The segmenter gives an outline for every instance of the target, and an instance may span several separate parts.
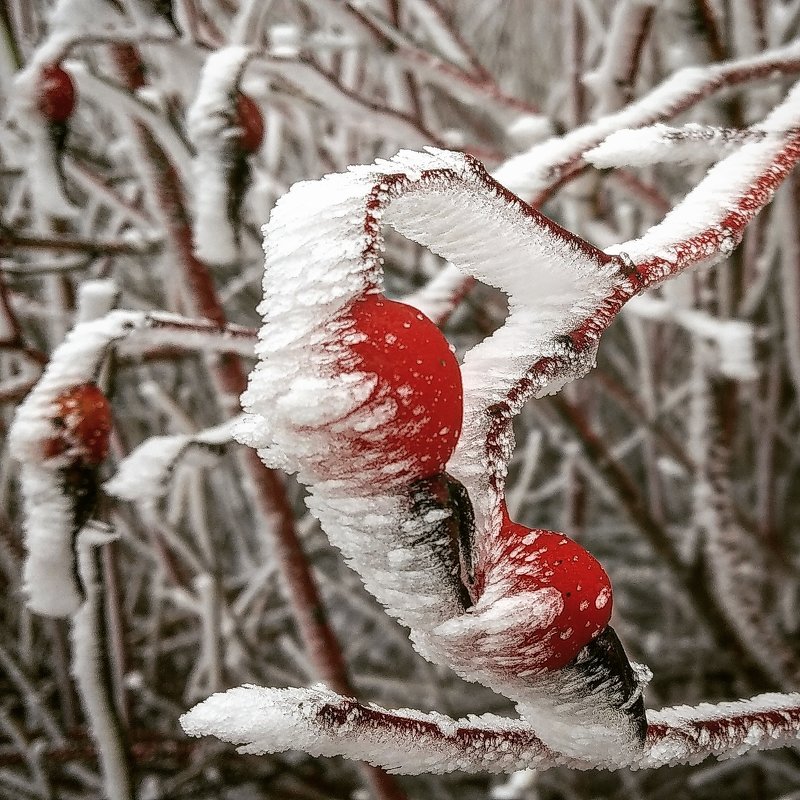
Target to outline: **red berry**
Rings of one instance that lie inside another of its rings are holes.
[[[357,357],[351,369],[377,375],[379,380],[367,403],[387,395],[396,405],[393,417],[373,433],[359,437],[354,444],[355,452],[380,466],[404,462],[408,464],[399,474],[405,481],[427,477],[442,471],[458,440],[462,422],[462,385],[459,365],[445,337],[432,321],[416,309],[403,303],[392,301],[378,293],[361,298],[350,307],[348,314],[353,320],[355,330],[366,338],[350,346]]]
[[[37,105],[40,112],[51,122],[63,123],[72,115],[76,101],[76,92],[74,84],[69,74],[59,64],[52,64],[42,68],[40,75],[37,96]]]
[[[525,663],[519,666],[553,670],[564,666],[574,658],[580,650],[607,627],[612,613],[612,590],[609,578],[601,564],[579,544],[562,533],[532,529],[514,522],[504,513],[499,545],[492,554],[485,578],[487,584],[500,583],[506,596],[552,587],[560,594],[562,608],[544,629],[534,626],[520,638],[515,636],[513,648]]]
[[[239,145],[245,153],[254,153],[260,148],[264,135],[264,120],[259,106],[246,94],[239,92],[236,97],[236,126],[241,130]]]
[[[85,383],[73,387],[61,393],[54,402],[56,412],[53,418],[54,425],[60,429],[58,435],[48,440],[45,445],[45,457],[49,458],[68,453],[76,461],[91,465],[96,465],[102,462],[108,454],[111,426],[111,410],[107,398],[95,384]]]

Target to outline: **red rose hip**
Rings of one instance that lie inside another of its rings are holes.
[[[67,453],[75,460],[94,466],[100,464],[108,454],[112,418],[110,404],[102,392],[93,382],[77,385],[61,393],[54,402],[56,412],[53,418],[54,425],[59,429],[59,433],[47,441],[45,447],[45,457],[53,457]]]
[[[41,69],[37,91],[37,106],[39,110],[50,122],[63,123],[72,115],[76,102],[76,91],[71,76],[58,64],[50,64]]]
[[[354,446],[357,453],[371,452],[384,463],[405,461],[408,466],[400,473],[407,481],[430,476],[442,471],[456,446],[462,423],[462,385],[459,365],[445,337],[433,322],[418,310],[403,303],[389,300],[383,295],[373,294],[356,301],[348,311],[357,333],[362,335],[362,340],[350,346],[356,357],[351,369],[377,375],[378,382],[371,399],[380,393],[386,393],[397,405],[393,417],[383,426],[377,438],[359,437]]]
[[[251,154],[258,150],[263,140],[264,132],[264,122],[260,107],[247,95],[239,91],[236,96],[236,125],[241,131],[238,141],[240,148],[245,152]]]
[[[485,576],[481,576],[478,594],[482,593],[486,584],[501,583],[506,596],[554,588],[558,594],[560,609],[544,628],[532,626],[524,642],[517,642],[529,665],[548,670],[559,669],[567,664],[608,626],[612,611],[612,591],[610,579],[601,564],[583,547],[562,533],[544,530],[535,530],[511,521],[505,512],[497,546],[493,550]]]

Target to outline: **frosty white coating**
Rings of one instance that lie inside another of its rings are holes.
[[[65,493],[60,474],[69,457],[69,453],[47,458],[45,443],[59,433],[52,422],[57,410],[55,403],[60,394],[78,385],[94,381],[111,345],[118,345],[121,352],[140,352],[143,347],[174,344],[210,350],[252,351],[252,339],[234,325],[222,331],[209,323],[163,313],[147,313],[119,310],[98,319],[79,323],[53,353],[40,380],[18,408],[9,432],[9,448],[14,458],[21,462],[21,488],[25,505],[25,545],[27,553],[24,569],[24,589],[30,610],[49,616],[62,617],[74,613],[82,600],[76,581],[72,503]],[[137,478],[129,473],[123,481],[123,491],[132,496],[141,496],[142,487],[137,485]],[[138,477],[143,484],[153,473],[143,472]],[[99,294],[107,293],[110,287],[97,287]]]
[[[28,138],[24,148],[26,169],[32,185],[37,188],[34,195],[40,214],[73,219],[80,212],[66,195],[59,169],[48,121],[38,107],[38,98],[42,69],[60,59],[66,46],[71,42],[72,35],[64,33],[48,37],[47,46],[37,49],[34,58],[14,77],[14,90],[10,100],[9,116],[15,119]]]
[[[346,308],[355,298],[380,288],[381,221],[453,262],[466,273],[509,292],[511,312],[505,327],[466,356],[463,372],[466,412],[461,440],[448,468],[467,487],[477,514],[480,546],[489,549],[500,518],[495,514],[502,487],[485,452],[488,421],[481,411],[496,398],[503,398],[536,357],[569,349],[552,338],[573,328],[609,290],[619,266],[592,248],[555,231],[555,226],[491,180],[479,164],[463,154],[430,149],[425,153],[403,151],[394,158],[294,186],[277,204],[265,230],[264,323],[256,350],[260,358],[241,401],[247,414],[235,433],[241,442],[257,448],[266,464],[295,472],[309,488],[308,506],[372,593],[406,626],[419,653],[517,700],[521,712],[553,748],[603,761],[611,748],[619,752],[635,746],[629,723],[605,683],[590,689],[576,668],[512,676],[502,667],[514,631],[544,629],[561,610],[561,597],[555,589],[505,596],[514,576],[500,567],[478,603],[465,614],[438,526],[451,513],[416,514],[406,488],[390,479],[405,467],[390,455],[374,475],[356,453],[338,449],[345,434],[369,430],[378,442],[393,416],[393,398],[374,394],[377,375],[340,370],[352,357],[341,332],[347,329]],[[535,281],[519,264],[531,264]],[[508,566],[511,571],[536,567]]]
[[[605,138],[619,130],[644,127],[668,118],[674,114],[674,109],[691,97],[722,86],[726,77],[736,71],[773,63],[782,59],[795,59],[800,57],[800,43],[795,41],[785,46],[753,57],[702,67],[687,67],[676,72],[646,95],[622,109],[579,127],[560,137],[554,137],[505,162],[494,174],[498,181],[527,196],[547,190],[553,183],[553,173],[581,158],[586,151],[600,144]]]
[[[558,334],[570,331],[588,314],[611,288],[619,267],[583,250],[543,223],[543,218],[531,216],[529,207],[517,198],[487,185],[487,175],[462,156],[435,151],[438,161],[429,165],[450,170],[459,178],[457,193],[447,180],[403,193],[390,204],[383,220],[409,238],[423,244],[455,265],[461,272],[505,291],[509,297],[509,317],[498,331],[467,353],[462,369],[464,388],[464,428],[448,468],[468,488],[487,547],[491,547],[491,535],[497,528],[496,505],[505,474],[487,460],[485,446],[489,426],[484,410],[494,403],[505,399],[533,362],[554,353],[568,356],[569,346],[553,340]],[[415,165],[413,154],[400,153],[401,165]],[[593,357],[583,358],[586,370],[593,364]],[[543,384],[539,393],[551,390]],[[513,441],[506,443],[510,453]],[[512,416],[519,408],[509,409]]]
[[[226,264],[236,260],[238,252],[237,237],[227,213],[230,188],[228,178],[232,164],[231,151],[238,131],[230,122],[235,109],[235,93],[243,71],[252,53],[247,47],[229,46],[215,51],[209,55],[204,64],[196,97],[187,113],[188,134],[197,151],[193,163],[195,208],[193,228],[195,250],[197,257],[211,264]]]
[[[734,210],[743,218],[755,215],[761,206],[753,206],[750,198],[766,170],[779,176],[781,169],[777,164],[789,146],[785,133],[795,128],[800,117],[800,85],[795,85],[784,100],[760,123],[759,128],[771,135],[760,140],[749,142],[711,168],[703,180],[656,225],[639,238],[605,249],[608,253],[625,255],[634,264],[661,259],[667,263],[676,263],[680,260],[711,263],[731,253],[738,243],[733,232],[725,227],[724,220]],[[701,244],[692,243],[694,237],[705,238]],[[762,205],[771,198],[772,188],[768,196]]]
[[[91,723],[91,734],[97,748],[108,798],[121,798],[130,796],[130,779],[127,762],[127,756],[121,744],[116,713],[111,707],[103,682],[100,666],[103,662],[101,649],[106,643],[97,635],[102,626],[97,621],[104,613],[103,604],[104,594],[98,571],[96,548],[111,541],[116,537],[87,526],[77,535],[78,568],[86,597],[72,618],[70,632],[74,655],[72,674],[80,691],[86,713]]]
[[[42,377],[18,409],[9,434],[9,446],[14,457],[22,463],[21,484],[25,506],[25,543],[27,554],[24,569],[24,588],[31,610],[50,616],[67,616],[77,609],[82,600],[76,581],[72,505],[62,486],[59,472],[70,456],[45,457],[44,442],[58,434],[52,420],[56,413],[55,401],[62,392],[95,379],[97,372],[111,342],[122,337],[145,319],[143,313],[116,311],[98,320],[83,323],[74,328],[52,356]]]
[[[527,768],[545,769],[560,765],[586,770],[597,764],[549,750],[537,736],[538,731],[522,722],[487,714],[458,720],[438,714],[406,709],[387,710],[339,696],[320,686],[307,689],[271,689],[245,685],[212,696],[181,717],[182,728],[193,736],[213,735],[239,746],[239,752],[261,754],[299,748],[314,755],[343,755],[365,760],[399,773],[467,771],[507,772]],[[711,756],[732,757],[752,750],[783,746],[798,739],[797,722],[800,717],[800,694],[763,694],[749,700],[668,708],[649,713],[650,730],[644,751],[631,758],[629,753],[609,751],[606,768],[646,768],[699,762]]]
[[[768,135],[763,129],[755,128],[742,130],[689,123],[681,127],[674,127],[661,124],[637,129],[624,129],[611,134],[599,145],[587,151],[583,156],[586,161],[599,168],[630,166],[641,167],[660,163],[683,164],[693,164],[716,159],[728,154],[749,141],[759,141]]]
[[[196,433],[175,435],[154,436],[147,439],[120,462],[115,475],[104,484],[104,489],[110,494],[124,500],[144,502],[163,496],[169,489],[168,479],[177,462],[192,446],[215,446],[227,444],[233,441],[232,429],[240,418],[236,417],[221,424]]]

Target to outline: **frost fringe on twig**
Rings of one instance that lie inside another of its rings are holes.
[[[630,157],[629,149],[622,151],[612,145],[615,141],[626,144],[640,136],[652,139],[651,131],[659,132],[658,122],[673,118],[728,87],[774,77],[797,73],[800,69],[800,44],[793,43],[758,55],[709,66],[687,68],[668,78],[644,96],[621,109],[577,127],[563,136],[553,136],[541,142],[537,141],[529,150],[505,161],[492,172],[492,177],[513,192],[530,201],[534,207],[539,207],[561,185],[578,176],[588,163],[598,166],[618,166],[624,152]],[[455,266],[449,264],[438,277],[416,293],[415,304],[426,303],[429,291],[436,300],[437,319],[444,319],[470,286]],[[688,137],[692,139],[692,159],[711,160],[730,151],[732,146],[720,147],[723,133],[713,137],[715,157],[707,159],[709,146],[691,135],[694,127],[690,124],[674,130],[680,133],[675,142],[657,150],[662,154],[689,151],[679,144]],[[748,140],[764,138],[766,132],[757,128],[755,133],[736,131]],[[600,160],[610,150],[609,164]],[[442,293],[444,285],[450,288],[449,296]],[[636,164],[635,156],[623,163]],[[778,138],[783,139],[787,132],[783,131]]]
[[[71,637],[73,650],[72,671],[86,710],[92,736],[96,744],[104,777],[104,788],[110,800],[131,800],[134,796],[124,739],[107,680],[108,671],[105,662],[108,657],[103,587],[100,581],[100,561],[97,550],[114,539],[113,535],[88,525],[77,535],[77,568],[85,598],[72,618]]]
[[[194,213],[193,228],[195,252],[198,258],[212,264],[227,264],[238,259],[238,233],[229,214],[231,187],[231,173],[234,166],[237,131],[233,122],[236,105],[236,92],[246,65],[252,55],[248,47],[232,46],[215,51],[208,57],[203,68],[196,98],[187,113],[188,132],[196,151],[194,162]]]
[[[191,736],[213,735],[239,746],[239,752],[254,754],[302,749],[313,755],[358,757],[399,773],[466,771],[506,772],[527,768],[546,769],[556,765],[588,770],[597,764],[551,751],[524,722],[491,715],[472,716],[459,721],[440,714],[406,709],[388,710],[339,696],[320,686],[307,689],[271,689],[246,685],[213,696],[182,716],[181,724]],[[649,726],[644,752],[631,761],[619,752],[605,765],[610,768],[647,768],[699,762],[711,756],[729,758],[756,749],[779,747],[796,742],[800,734],[800,694],[764,694],[745,701],[672,707],[649,713]]]
[[[539,205],[544,196],[556,184],[578,171],[585,165],[584,154],[615,132],[625,129],[644,127],[671,118],[724,88],[778,74],[782,76],[800,71],[800,43],[796,42],[752,57],[701,67],[689,67],[679,70],[646,95],[618,111],[576,128],[563,136],[552,138],[507,161],[494,173],[497,180],[527,197],[533,197],[533,205]]]
[[[104,484],[104,488],[110,495],[129,501],[148,501],[163,496],[168,490],[168,480],[178,461],[191,449],[214,449],[233,441],[233,427],[239,422],[237,417],[217,426],[191,434],[152,436],[135,449],[121,461],[114,476]]]

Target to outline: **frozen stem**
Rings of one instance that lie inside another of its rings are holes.
[[[466,771],[508,772],[525,768],[546,769],[557,765],[589,770],[594,764],[561,755],[548,749],[525,722],[488,715],[457,720],[440,714],[401,709],[392,711],[339,696],[320,686],[310,689],[270,689],[246,685],[211,697],[180,718],[185,731],[194,736],[212,735],[237,745],[240,753],[261,754],[301,749],[313,755],[360,757],[398,773]],[[668,708],[648,713],[649,722],[644,753],[635,761],[618,761],[614,767],[648,768],[698,762],[712,755],[723,759],[753,750],[784,746],[797,740],[800,721],[800,694],[764,694],[746,701]]]
[[[107,800],[133,800],[134,795],[130,777],[127,748],[122,727],[114,706],[108,650],[109,640],[104,604],[104,590],[101,580],[102,565],[99,548],[111,541],[107,533],[87,527],[78,536],[78,569],[85,600],[72,619],[71,636],[73,652],[72,670],[97,749],[102,771]]]

